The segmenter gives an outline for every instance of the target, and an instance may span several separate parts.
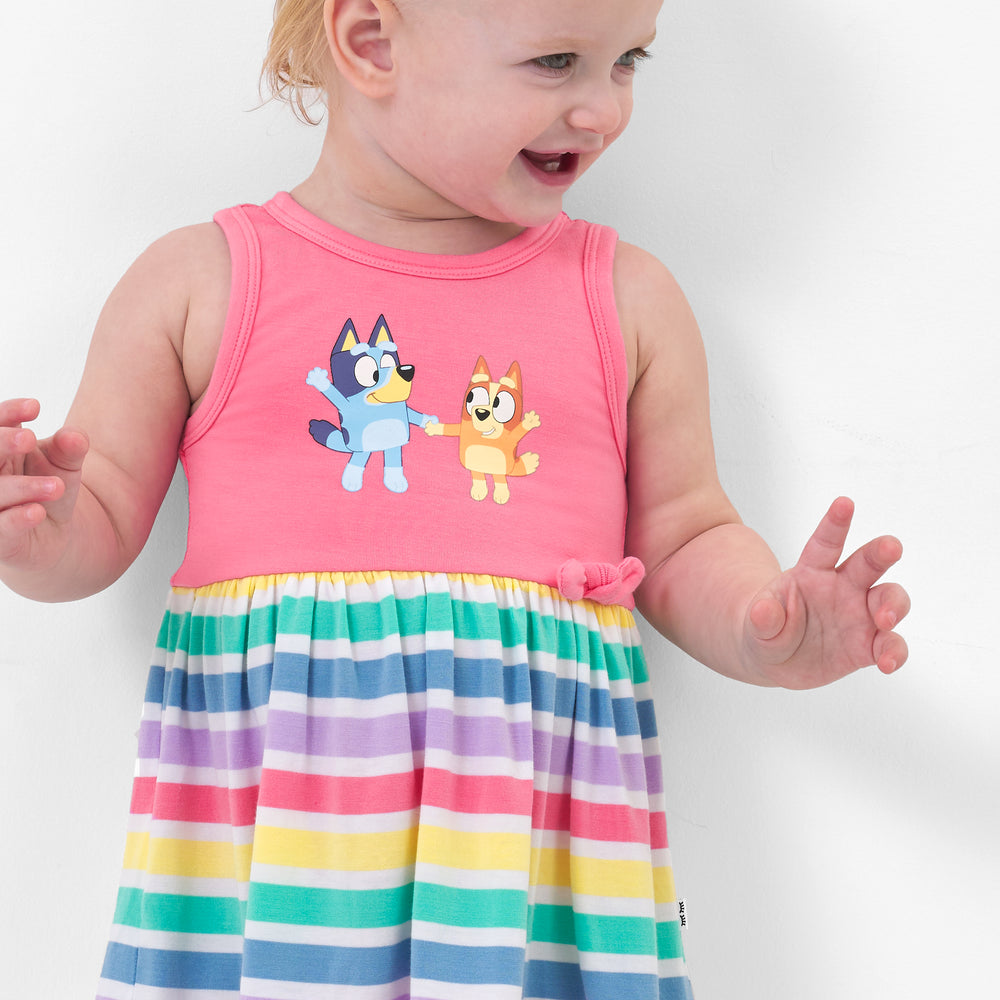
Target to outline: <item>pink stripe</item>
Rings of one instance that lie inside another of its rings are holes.
[[[340,815],[355,815],[407,811],[422,804],[468,814],[501,813],[527,815],[531,805],[532,781],[501,776],[461,776],[439,769],[430,768],[413,772],[363,778],[304,774],[284,771],[264,770],[259,801],[261,806],[294,811]]]
[[[133,815],[151,814],[153,819],[198,823],[224,823],[236,826],[250,826],[255,822],[258,791],[256,786],[234,789],[213,786],[160,782],[154,777],[134,779],[131,810]]]
[[[569,830],[572,836],[585,839],[609,842],[650,844],[651,839],[659,836],[653,825],[648,811],[623,805],[598,804],[574,798],[564,793],[535,792],[533,825],[536,829]]]
[[[264,807],[302,812],[355,815],[404,811],[415,808],[419,804],[422,775],[420,771],[374,777],[343,777],[300,773],[265,769],[262,774],[259,804]]]

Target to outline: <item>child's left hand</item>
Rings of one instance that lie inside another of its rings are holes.
[[[891,536],[876,537],[839,564],[854,511],[853,503],[845,497],[835,501],[806,545],[797,564],[760,591],[750,602],[744,625],[745,655],[768,683],[799,689],[818,687],[874,663],[887,675],[901,667],[907,658],[907,643],[892,630],[910,609],[910,600],[905,590],[895,582],[876,585],[886,571],[898,561],[903,551],[900,542]]]

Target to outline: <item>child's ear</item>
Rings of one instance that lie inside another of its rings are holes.
[[[329,49],[339,74],[354,87],[369,97],[378,98],[390,92],[395,79],[389,30],[395,10],[391,0],[325,0],[324,19]]]

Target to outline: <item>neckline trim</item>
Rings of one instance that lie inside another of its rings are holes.
[[[386,247],[346,232],[316,216],[303,207],[287,192],[280,192],[261,207],[280,225],[326,250],[371,267],[415,276],[460,279],[474,279],[511,270],[536,257],[555,241],[570,219],[562,212],[546,225],[528,228],[510,240],[492,249],[472,254],[436,254]]]

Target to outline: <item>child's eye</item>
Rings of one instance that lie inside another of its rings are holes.
[[[649,58],[650,54],[646,49],[639,47],[630,50],[625,53],[617,60],[616,65],[627,70],[634,70],[639,61]]]
[[[557,53],[536,58],[532,62],[540,68],[549,71],[554,75],[566,73],[571,69],[576,59],[575,53]]]

